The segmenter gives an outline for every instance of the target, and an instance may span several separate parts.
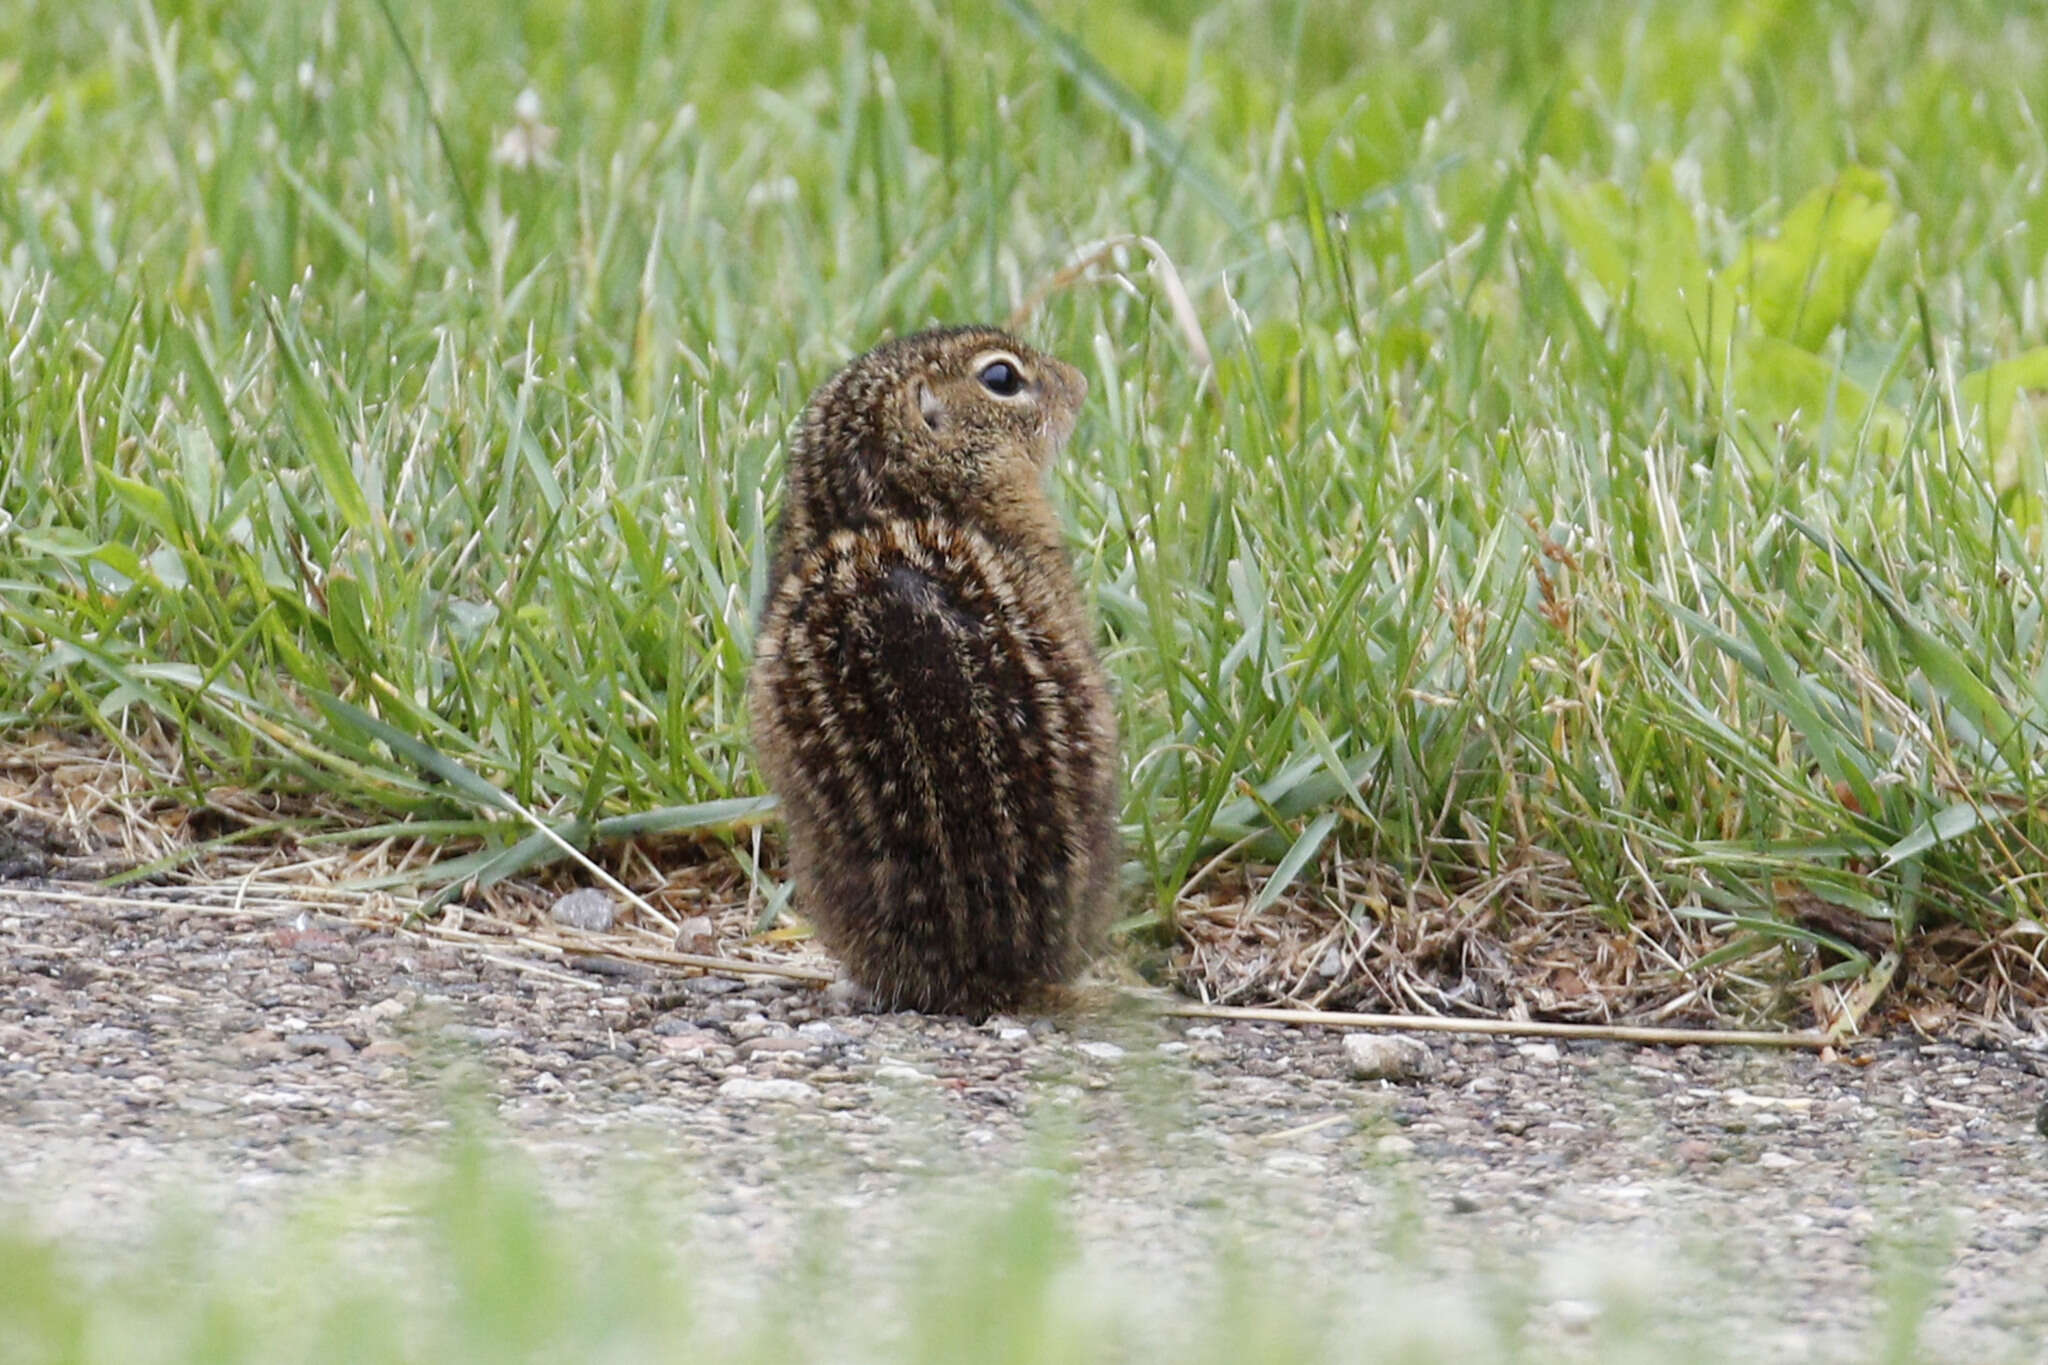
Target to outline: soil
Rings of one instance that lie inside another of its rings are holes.
[[[1935,1276],[1920,1345],[1930,1358],[2047,1361],[2048,1037],[1993,1048],[1893,1035],[1827,1058],[1804,1052],[1426,1039],[1402,1056],[1412,1080],[1365,1079],[1339,1032],[1110,1013],[985,1021],[866,1013],[835,987],[681,972],[613,958],[552,961],[324,916],[138,903],[45,883],[0,892],[0,1202],[42,1235],[118,1239],[150,1223],[166,1196],[207,1208],[231,1227],[260,1225],[329,1180],[429,1153],[459,1091],[480,1094],[502,1136],[571,1200],[637,1159],[689,1183],[696,1230],[753,1273],[773,1275],[820,1207],[837,1210],[850,1237],[897,1237],[903,1208],[934,1189],[972,1195],[1058,1151],[1088,1254],[1138,1275],[1211,1260],[1221,1238],[1328,1283],[1392,1284],[1457,1297],[1479,1282],[1515,1285],[1548,1341],[1593,1350],[1616,1301],[1652,1302],[1682,1339],[1761,1359],[1871,1359],[1891,1277],[1923,1264]]]

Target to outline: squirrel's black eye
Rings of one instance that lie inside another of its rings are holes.
[[[1023,378],[1017,367],[1006,360],[994,360],[983,366],[978,373],[979,382],[990,392],[1001,397],[1015,396],[1023,387]]]

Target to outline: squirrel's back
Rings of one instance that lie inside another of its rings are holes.
[[[782,800],[798,904],[852,975],[888,1007],[988,1013],[1073,974],[1107,922],[1115,867],[1115,735],[1109,690],[1040,479],[1086,388],[1074,372],[1000,334],[972,328],[911,338],[855,362],[818,392],[791,455],[790,487],[749,697],[763,773]],[[862,411],[819,411],[855,402]]]

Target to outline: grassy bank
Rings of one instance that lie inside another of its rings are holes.
[[[2047,477],[2027,390],[2048,380],[2042,297],[2048,154],[2025,80],[2048,56],[2048,17],[2007,6],[1676,4],[1220,5],[1194,24],[1164,5],[810,6],[416,6],[30,1],[0,21],[0,734],[93,729],[179,801],[203,806],[226,790],[297,793],[437,836],[497,830],[492,787],[560,822],[657,812],[652,826],[720,825],[756,794],[740,704],[783,431],[811,384],[880,336],[934,319],[1008,318],[1088,371],[1095,394],[1058,483],[1121,690],[1135,915],[1159,921],[1219,849],[1280,868],[1261,895],[1335,886],[1333,858],[1372,858],[1443,891],[1512,878],[1621,923],[1674,910],[1720,918],[1730,957],[1842,922],[1871,926],[1852,971],[1897,931],[2042,916],[2048,770],[2048,629],[2042,618]]]

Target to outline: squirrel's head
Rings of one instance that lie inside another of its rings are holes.
[[[1039,481],[1072,431],[1088,385],[1078,370],[993,328],[974,326],[927,331],[888,342],[849,363],[813,395],[790,450],[786,527],[799,540],[880,516],[949,515],[968,519],[1000,533],[1009,519],[1043,505]]]

